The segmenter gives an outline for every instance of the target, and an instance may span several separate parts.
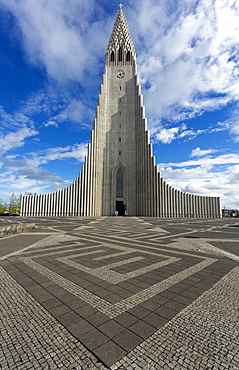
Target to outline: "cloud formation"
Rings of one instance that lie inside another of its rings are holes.
[[[217,155],[219,149],[210,144],[201,148],[196,140],[206,134],[214,135],[226,130],[235,144],[239,141],[239,116],[238,112],[239,84],[238,62],[239,48],[239,4],[237,0],[184,0],[180,1],[172,0],[129,0],[125,5],[125,11],[137,52],[138,69],[141,80],[149,125],[154,143],[168,145],[195,140],[195,146],[188,158],[177,163],[163,163],[159,164],[165,177],[183,190],[201,193],[208,191],[217,194],[223,194],[224,199],[238,199],[234,189],[238,175],[239,158],[235,151]],[[33,139],[41,141],[41,130],[57,130],[63,125],[74,124],[74,131],[90,127],[94,117],[95,107],[103,70],[104,54],[113,24],[117,7],[113,15],[109,14],[109,2],[62,0],[0,0],[1,10],[11,14],[16,22],[12,22],[18,42],[24,53],[26,62],[31,66],[38,67],[47,74],[46,90],[36,91],[26,98],[19,109],[13,114],[8,114],[5,107],[0,108],[1,127],[0,131],[1,141],[0,147],[2,155],[7,155],[1,164],[7,169],[0,174],[1,180],[20,188],[31,186],[38,192],[50,187],[56,189],[64,184],[66,180],[60,179],[54,174],[44,172],[44,165],[57,160],[65,161],[71,159],[82,162],[86,153],[87,144],[78,140],[68,145],[51,146],[40,151],[38,147],[35,153],[26,152],[22,157],[16,155],[16,148],[22,148]],[[219,111],[226,106],[230,107],[229,115],[218,119],[216,123],[207,122],[202,126],[195,126],[192,119],[207,112]],[[26,165],[31,169],[32,179],[28,177]],[[43,181],[39,183],[41,174]]]
[[[24,146],[25,140],[26,139],[33,136],[36,136],[39,132],[34,129],[30,128],[25,125],[22,125],[24,126],[18,129],[13,132],[10,132],[3,134],[0,133],[0,153],[2,154],[10,150]]]
[[[217,156],[213,154],[217,151],[209,149],[202,150],[198,147],[192,151],[191,156],[198,158],[183,162],[173,163],[161,163],[158,165],[158,169],[169,184],[176,188],[186,192],[202,195],[220,196],[222,206],[234,208],[239,202],[238,184],[239,182],[239,154],[235,153],[225,154]]]
[[[235,1],[218,0],[186,1],[180,2],[180,8],[175,1],[165,1],[159,2],[148,0],[140,1],[138,13],[139,17],[134,18],[135,23],[134,32],[138,45],[142,41],[144,47],[139,56],[138,61],[143,85],[147,111],[151,118],[160,117],[166,119],[179,121],[196,115],[201,112],[219,109],[235,99],[238,99],[239,91],[238,65],[239,37],[239,3]]]
[[[0,3],[5,9],[9,11],[16,17],[27,57],[31,63],[42,66],[45,68],[49,77],[62,81],[74,80],[79,81],[84,81],[84,75],[86,70],[91,71],[96,69],[99,63],[98,58],[103,54],[103,49],[106,45],[105,40],[106,35],[104,25],[110,21],[109,19],[97,19],[93,18],[94,13],[95,1],[91,0],[85,1],[66,0],[23,0],[20,2],[16,0],[1,0]]]
[[[213,149],[209,149],[203,150],[199,147],[195,148],[197,149],[192,150],[191,155],[190,153],[190,157],[202,157],[216,152],[218,150]]]

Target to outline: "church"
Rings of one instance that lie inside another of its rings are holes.
[[[25,195],[21,197],[20,216],[60,217],[92,217],[117,215],[121,216],[166,217],[180,217],[217,218],[221,217],[220,197],[201,196],[183,192],[170,186],[161,176],[157,169],[152,151],[152,146],[147,125],[137,70],[136,55],[134,46],[121,4],[106,51],[104,71],[93,128],[85,162],[79,175],[73,183],[64,189],[49,194],[31,195]]]

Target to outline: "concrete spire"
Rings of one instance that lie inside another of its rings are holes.
[[[135,53],[134,45],[132,39],[124,12],[122,8],[123,6],[121,3],[119,6],[120,8],[117,15],[116,19],[110,39],[108,45],[107,50],[110,51],[115,51],[120,49],[118,48],[122,48],[125,52],[131,51],[129,52]]]

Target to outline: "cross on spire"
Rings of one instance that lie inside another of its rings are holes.
[[[121,3],[118,5],[120,9],[122,9],[124,5]]]

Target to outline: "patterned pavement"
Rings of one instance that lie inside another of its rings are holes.
[[[26,222],[36,222],[36,231],[0,240],[1,291],[2,328],[3,344],[1,358],[2,369],[59,369],[220,369],[239,369],[238,346],[238,325],[239,237],[238,233],[239,221],[235,219],[209,220],[105,217],[101,218],[38,219],[34,218],[20,219]]]

